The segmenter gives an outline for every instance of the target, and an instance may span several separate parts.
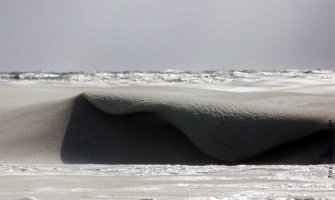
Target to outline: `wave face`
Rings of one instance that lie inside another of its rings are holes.
[[[207,164],[309,164],[328,163],[334,150],[332,135],[329,128],[329,120],[334,120],[335,94],[309,94],[278,92],[238,93],[177,87],[153,86],[148,87],[138,86],[134,87],[94,88],[81,94],[75,92],[71,98],[64,94],[64,99],[56,99],[16,108],[1,113],[0,122],[0,163],[66,163],[133,164],[190,164],[194,165]],[[39,88],[34,93],[35,87],[26,87],[21,91],[24,101],[29,94],[38,99],[48,94]],[[9,86],[8,94],[14,102],[20,92],[17,86]],[[61,95],[55,87],[51,87],[56,96]],[[6,97],[6,90],[2,90],[2,94]],[[58,89],[65,90],[65,86]]]
[[[190,71],[171,70],[157,71],[135,71],[113,72],[68,72],[64,73],[50,72],[22,72],[0,73],[0,82],[23,83],[68,83],[85,84],[101,86],[138,85],[170,85],[181,84],[191,86],[231,91],[251,91],[276,90],[291,90],[293,89],[306,90],[306,87],[312,88],[307,91],[319,92],[322,91],[335,92],[335,70],[316,69],[318,70],[297,70],[267,71],[243,70],[240,71],[232,70],[198,71],[200,72]]]
[[[267,95],[261,94],[250,94],[240,95],[229,93],[215,92],[207,90],[197,90],[176,88],[148,87],[136,88],[117,88],[104,92],[85,92],[82,96],[100,110],[106,113],[114,115],[126,115],[140,113],[148,113],[153,114],[172,126],[176,128],[189,138],[192,143],[200,150],[213,158],[223,161],[232,162],[244,160],[258,155],[279,145],[309,136],[318,131],[326,129],[328,121],[335,114],[332,108],[335,106],[333,102],[322,106],[313,104],[315,96],[298,94],[294,95],[284,95],[279,97],[274,94]]]

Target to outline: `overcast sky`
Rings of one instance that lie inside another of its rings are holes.
[[[226,68],[227,69],[267,69],[300,68],[331,68],[335,66],[335,0],[150,0],[0,0],[0,71],[27,70],[55,70],[59,71],[82,70],[129,70],[133,69],[152,70],[171,68],[193,70]]]

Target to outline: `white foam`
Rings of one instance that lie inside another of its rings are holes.
[[[307,166],[285,165],[245,165],[231,166],[217,165],[197,166],[167,165],[0,165],[0,178],[1,182],[0,195],[2,199],[83,199],[83,197],[93,197],[90,199],[172,199],[266,199],[333,199],[335,192],[334,178],[328,178],[330,165],[313,165]]]
[[[144,85],[175,85],[187,87],[203,88],[217,90],[240,92],[267,91],[290,91],[308,93],[335,93],[335,70],[318,69],[316,70],[294,70],[272,71],[263,71],[243,70],[241,71],[227,70],[205,71],[195,72],[175,70],[151,71],[106,72],[69,72],[65,73],[45,72],[31,72],[9,73],[0,73],[0,82],[9,82],[13,84],[18,84],[22,83],[27,84],[32,83],[55,84],[69,84],[78,85],[101,86]]]

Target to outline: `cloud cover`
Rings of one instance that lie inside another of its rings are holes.
[[[0,71],[25,70],[51,70],[60,71],[83,70],[109,70],[113,71],[138,69],[143,70],[154,70],[170,68],[191,70],[214,69],[222,68],[231,69],[251,68],[256,69],[309,68],[319,67],[326,68],[335,67],[335,1],[329,0],[284,0],[278,1],[256,0],[252,1],[236,0],[211,0],[207,1],[197,0],[91,0],[0,0]]]

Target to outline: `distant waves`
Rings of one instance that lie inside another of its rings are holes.
[[[300,78],[327,80],[335,78],[335,70],[318,69],[316,70],[291,70],[273,71],[237,70],[226,70],[204,71],[187,71],[173,70],[151,71],[132,71],[110,72],[16,72],[0,73],[0,81],[45,81],[86,82],[121,83],[172,83],[198,83],[202,84],[213,83],[217,84],[234,81],[249,81],[267,78],[287,78],[291,79]]]

